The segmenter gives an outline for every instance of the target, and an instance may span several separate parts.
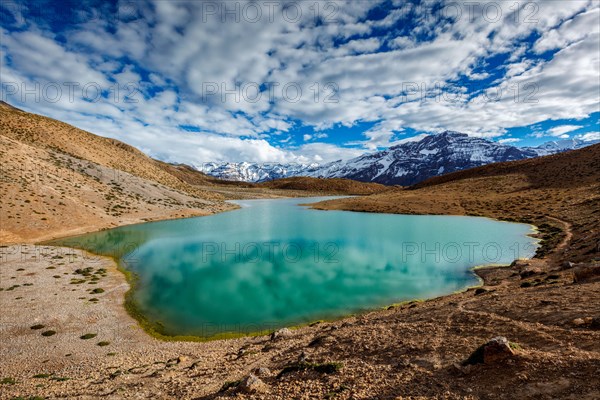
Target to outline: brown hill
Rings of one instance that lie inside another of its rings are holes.
[[[539,256],[545,255],[565,238],[570,238],[569,243],[550,253],[552,261],[585,261],[600,257],[600,144],[581,149],[534,159],[488,165],[433,178],[407,189],[364,197],[329,201],[317,204],[317,208],[389,213],[477,215],[507,220],[513,220],[531,223],[539,227],[544,240]]]
[[[274,189],[295,190],[299,190],[315,192],[322,192],[330,194],[365,195],[394,190],[394,188],[374,183],[365,183],[347,179],[335,178],[293,177],[264,182],[256,186]]]
[[[53,119],[25,112],[4,103],[0,103],[0,159],[1,165],[0,242],[6,243],[35,241],[119,225],[150,220],[209,214],[231,208],[218,193],[205,190],[197,184],[206,183],[207,176],[189,169],[183,173],[177,168],[150,158],[138,150],[117,140],[100,137]]]
[[[201,191],[173,174],[173,167],[168,164],[154,160],[135,148],[118,140],[95,135],[60,121],[39,115],[25,112],[2,102],[0,106],[0,130],[5,137],[36,147],[48,150],[53,150],[76,158],[90,161],[103,166],[133,174],[141,178],[153,180],[166,186],[194,195],[219,201],[220,197],[209,192]],[[196,179],[202,181],[206,176],[196,171]]]

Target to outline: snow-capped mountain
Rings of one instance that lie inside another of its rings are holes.
[[[497,162],[518,160],[557,153],[586,146],[594,143],[574,139],[549,142],[537,147],[518,147],[507,145],[481,138],[473,137],[457,132],[447,131],[439,134],[427,136],[418,141],[407,142],[379,152],[367,154],[345,161],[340,160],[321,165],[315,164],[243,163],[207,163],[197,167],[200,171],[222,179],[256,182],[295,176],[304,176],[330,178],[345,178],[368,182],[375,182],[390,185],[394,184],[406,186],[414,184],[434,176]]]
[[[251,163],[247,162],[233,163],[217,163],[211,162],[193,166],[199,171],[221,179],[250,182],[259,182],[293,176],[300,176],[303,172],[314,168],[318,168],[320,164],[296,164],[292,163],[288,164],[276,163]]]
[[[550,141],[536,147],[530,147],[530,149],[535,150],[540,156],[545,155],[555,154],[561,152],[569,150],[579,149],[593,144],[600,143],[600,141],[596,140],[592,141],[585,141],[578,139],[565,139],[561,140],[555,141]]]

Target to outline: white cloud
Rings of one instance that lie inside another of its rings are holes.
[[[59,38],[47,28],[30,25],[27,31],[2,31],[0,77],[3,82],[59,82],[98,83],[104,89],[137,81],[136,104],[104,97],[93,103],[78,95],[72,100],[25,102],[24,108],[70,122],[94,132],[125,140],[160,158],[202,161],[222,160],[243,161],[328,160],[356,155],[361,149],[315,142],[326,137],[325,129],[367,122],[374,124],[361,141],[346,145],[361,146],[362,150],[395,145],[408,127],[424,133],[452,129],[479,136],[499,137],[512,127],[529,125],[551,119],[583,118],[598,110],[600,82],[598,4],[592,1],[538,2],[536,14],[531,16],[524,2],[518,15],[512,2],[484,1],[473,9],[470,1],[453,2],[463,9],[463,17],[451,22],[425,10],[413,31],[373,37],[374,30],[399,25],[415,6],[396,1],[398,8],[379,21],[368,20],[369,11],[379,2],[336,1],[335,23],[315,23],[312,2],[297,2],[302,8],[302,18],[293,24],[277,9],[273,20],[221,22],[222,15],[205,15],[201,2],[140,1],[129,19],[95,17],[72,27]],[[466,88],[446,85],[463,75],[476,82],[491,76],[479,69],[489,57],[502,53],[510,55],[506,71],[490,89],[471,99],[465,94]],[[244,84],[275,82],[273,97],[265,93],[255,102],[240,90]],[[532,48],[536,52],[558,51],[551,60],[533,60],[524,58],[530,45],[522,40],[535,33],[542,35]],[[304,135],[305,144],[294,149],[288,132],[305,125],[317,132]],[[486,4],[502,7],[502,17],[495,21],[481,17]],[[236,93],[206,98],[207,82]],[[292,84],[303,90],[296,102],[284,97],[283,86]],[[430,97],[437,83],[445,97]],[[493,94],[499,90],[503,95],[491,102],[483,93]],[[526,84],[537,84],[537,94],[526,90]],[[527,15],[535,18],[535,24],[522,21]],[[416,87],[418,92],[405,99],[404,95]],[[556,137],[570,132],[555,130]],[[467,11],[472,9],[475,18],[468,18]],[[179,125],[200,132],[189,133]],[[385,42],[390,51],[380,51]],[[521,88],[515,101],[515,87]]]
[[[568,138],[570,136],[565,134],[579,129],[583,127],[582,126],[574,125],[561,125],[563,126],[559,126],[549,129],[547,133],[551,136],[564,138]]]
[[[517,138],[504,138],[506,139],[501,139],[497,141],[502,144],[506,144],[517,143],[521,141],[523,139]]]
[[[579,135],[577,135],[576,138],[577,139],[585,141],[600,141],[600,132],[590,132],[585,134]]]

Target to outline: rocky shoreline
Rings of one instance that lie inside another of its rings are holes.
[[[514,398],[597,398],[600,393],[594,379],[600,364],[600,331],[597,326],[600,313],[600,283],[593,274],[574,283],[575,264],[553,269],[543,260],[522,260],[508,267],[479,268],[475,272],[484,280],[484,285],[464,292],[425,301],[413,302],[332,322],[319,323],[294,330],[284,330],[273,335],[206,342],[164,342],[147,335],[123,307],[127,283],[112,260],[76,250],[45,246],[23,245],[2,247],[3,266],[0,272],[2,315],[1,326],[0,399],[34,396],[45,398],[176,398],[180,399],[245,398],[287,399],[292,398],[394,398],[398,396],[416,396],[454,398]],[[508,338],[510,352],[482,363],[467,362],[481,345],[498,336]]]

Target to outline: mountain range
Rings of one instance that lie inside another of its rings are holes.
[[[526,159],[580,148],[599,142],[574,139],[547,142],[539,147],[519,147],[503,144],[482,138],[471,137],[466,134],[452,131],[446,131],[439,134],[426,136],[420,140],[408,142],[378,152],[367,154],[345,161],[339,160],[324,164],[227,162],[221,163],[207,163],[193,166],[202,172],[221,179],[250,182],[259,182],[297,176],[329,178],[343,178],[389,185],[411,185],[435,176],[493,163]]]

